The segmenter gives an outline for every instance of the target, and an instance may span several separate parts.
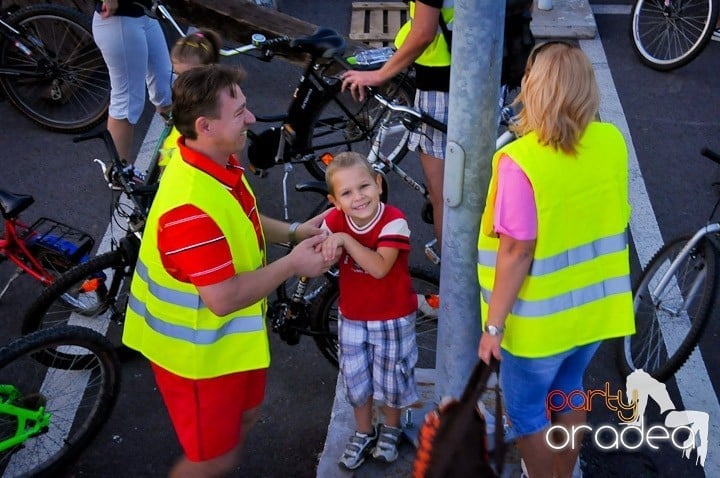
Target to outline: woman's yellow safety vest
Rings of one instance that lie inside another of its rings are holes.
[[[260,249],[253,225],[232,193],[214,178],[181,160],[169,161],[149,214],[132,283],[122,342],[144,354],[149,360],[178,375],[194,379],[210,378],[236,372],[269,367],[269,346],[264,318],[267,301],[263,300],[222,317],[212,313],[203,302],[194,285],[174,279],[163,267],[157,243],[158,220],[163,213],[184,204],[192,204],[204,211],[216,222],[227,240],[230,247],[235,273],[254,271],[264,265],[264,251]]]
[[[481,292],[481,313],[483,324],[487,318],[488,306],[494,287],[496,258],[499,240],[493,230],[494,206],[497,187],[497,163],[503,154],[510,156],[526,174],[533,188],[538,218],[537,239],[533,262],[505,324],[502,347],[515,355],[523,357],[546,357],[606,338],[624,336],[634,333],[633,305],[630,280],[627,229],[629,216],[627,148],[620,132],[610,124],[595,122],[588,126],[579,143],[577,157],[540,144],[536,135],[531,133],[511,143],[496,153],[493,160],[493,172],[478,241],[478,275]]]
[[[432,42],[415,61],[417,64],[430,67],[439,67],[450,66],[451,62],[450,48],[446,41],[441,28],[438,26],[438,30]],[[396,35],[394,43],[396,48],[400,48],[406,39],[411,28],[415,12],[415,1],[409,1],[409,19],[400,29]],[[441,10],[441,15],[451,32],[454,19],[454,0],[444,0]]]

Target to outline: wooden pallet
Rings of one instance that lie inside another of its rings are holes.
[[[350,35],[350,39],[361,41],[373,47],[391,46],[398,30],[408,19],[408,6],[403,2],[352,2],[352,9]]]

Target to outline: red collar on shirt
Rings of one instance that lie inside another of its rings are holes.
[[[181,156],[185,162],[211,176],[230,189],[234,188],[243,174],[244,169],[240,165],[237,159],[234,155],[230,155],[226,167],[221,166],[211,159],[202,153],[195,150],[185,144],[185,138],[181,136],[178,140]]]

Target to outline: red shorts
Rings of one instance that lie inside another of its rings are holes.
[[[181,445],[187,458],[192,461],[206,461],[220,456],[230,451],[240,443],[243,415],[245,411],[258,407],[263,401],[266,381],[266,369],[262,369],[236,373],[215,378],[194,380],[178,376],[152,363],[152,367],[158,387],[162,396]]]

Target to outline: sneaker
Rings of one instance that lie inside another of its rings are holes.
[[[711,37],[711,40],[720,42],[720,27],[719,27],[715,29]]]
[[[348,442],[341,458],[338,464],[345,468],[351,470],[358,468],[365,460],[366,455],[368,454],[375,443],[377,439],[377,431],[375,430],[373,436],[356,431],[350,438]]]
[[[380,426],[378,433],[379,436],[375,447],[372,452],[372,456],[374,459],[388,463],[393,462],[398,458],[398,442],[402,432],[402,429],[388,426],[384,424]]]

